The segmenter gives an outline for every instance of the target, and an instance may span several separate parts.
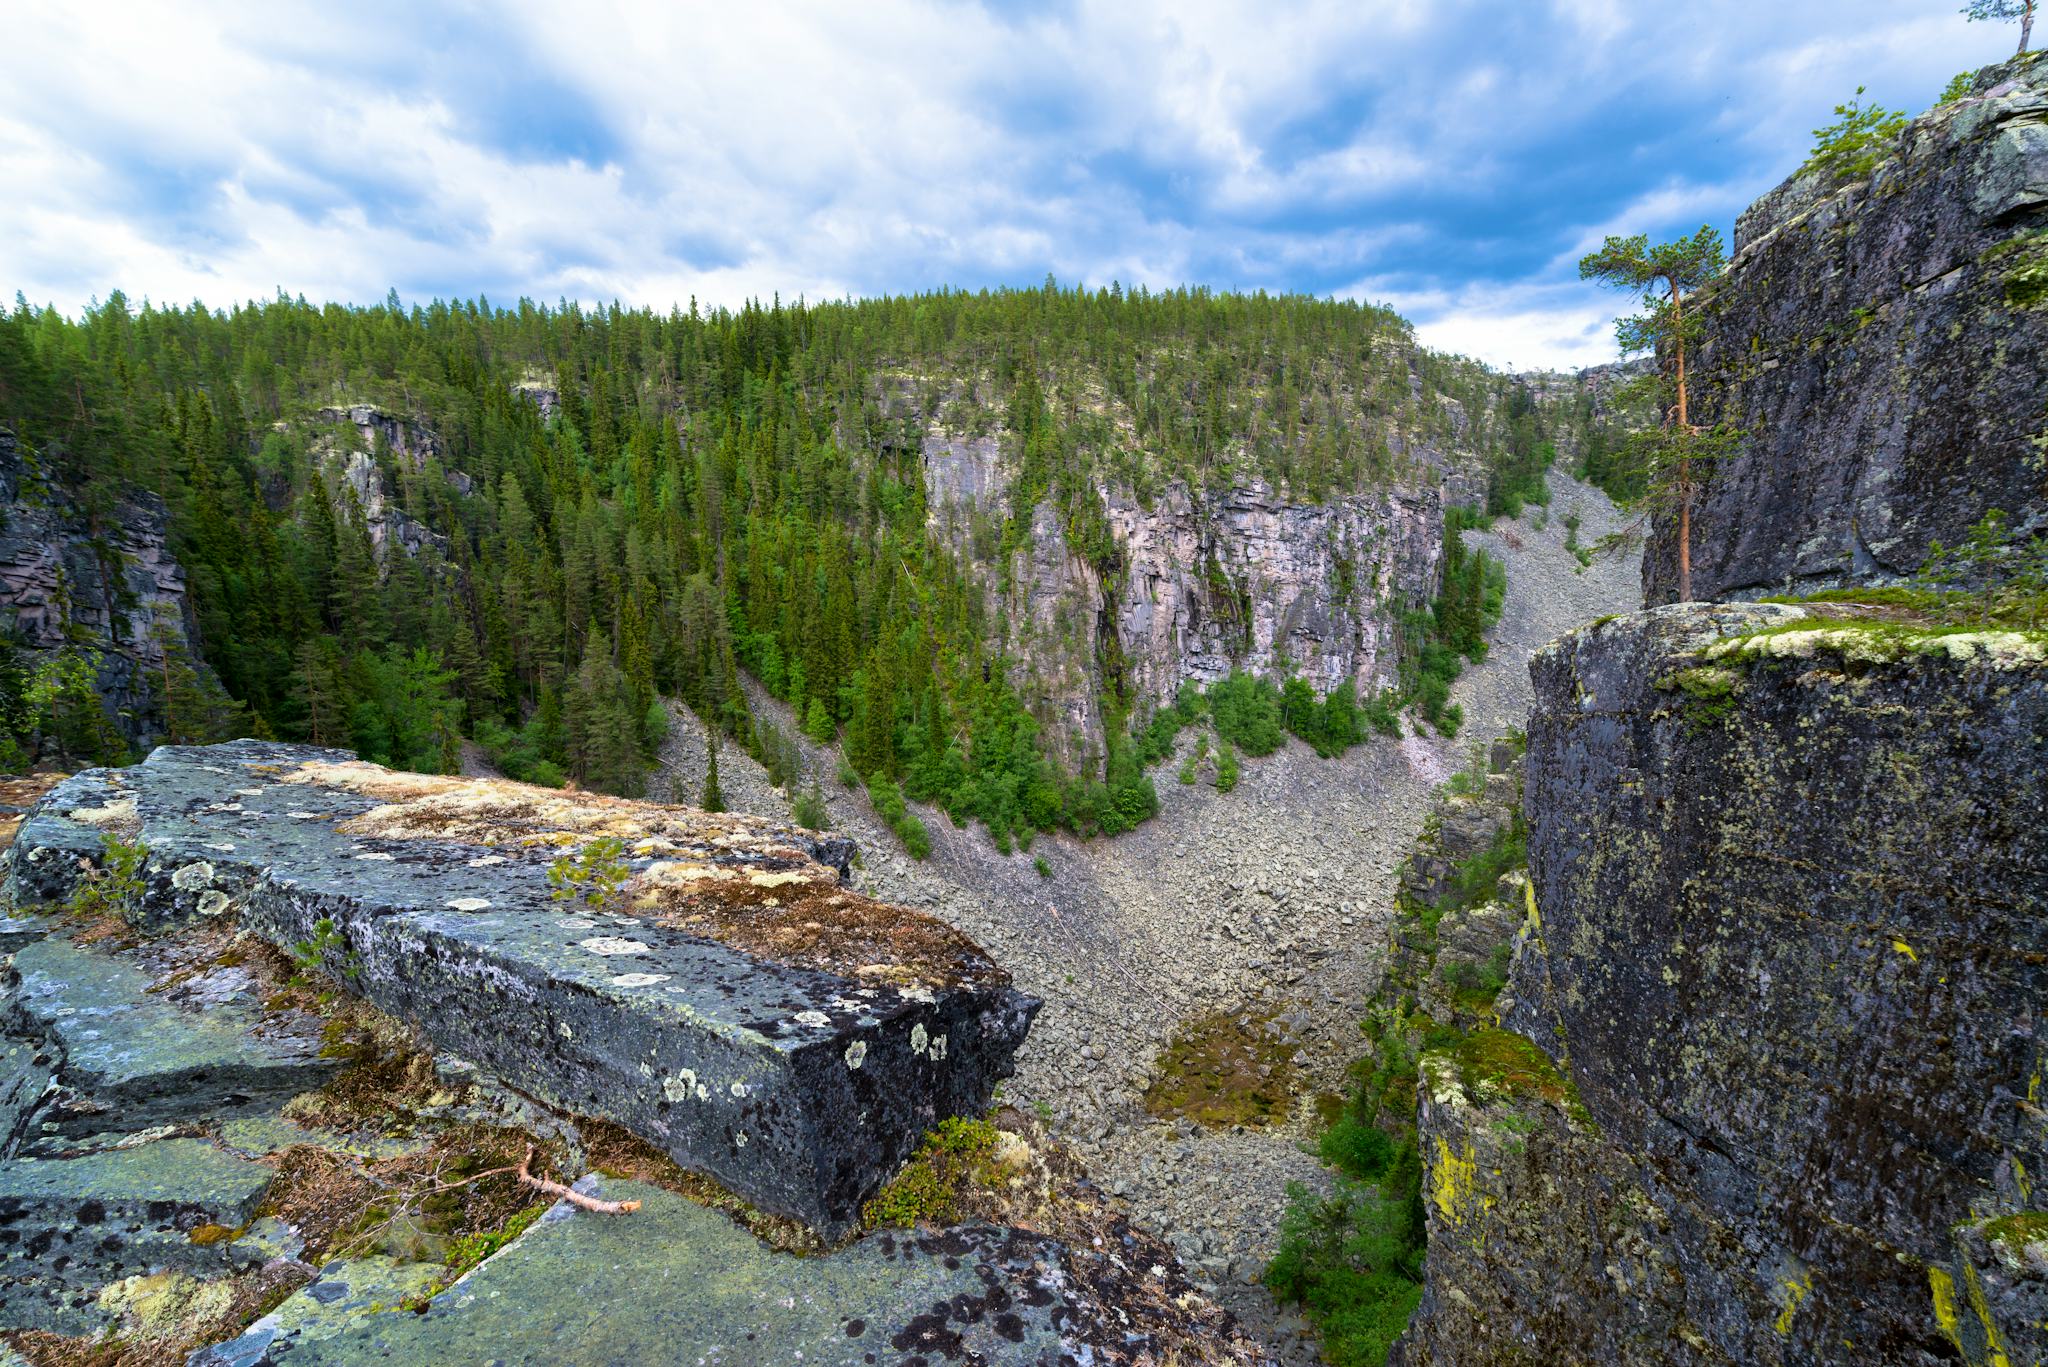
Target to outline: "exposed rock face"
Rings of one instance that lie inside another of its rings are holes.
[[[318,421],[345,424],[352,427],[363,448],[373,450],[380,441],[392,452],[406,461],[415,473],[425,473],[431,463],[444,464],[443,446],[438,436],[424,424],[396,416],[366,404],[357,404],[342,408],[323,408],[314,415]],[[467,475],[444,469],[443,473],[450,486],[464,494],[470,493],[471,483]],[[550,410],[543,404],[543,414]]]
[[[1237,669],[1275,675],[1285,661],[1323,693],[1350,681],[1362,697],[1396,683],[1399,609],[1424,606],[1437,589],[1442,551],[1442,498],[1434,488],[1391,490],[1307,505],[1256,484],[1198,495],[1174,482],[1146,507],[1123,488],[1097,489],[1113,548],[1098,564],[1069,544],[1066,511],[1048,498],[1033,507],[1029,540],[1010,559],[1005,600],[1027,695],[1047,698],[1070,757],[1102,746],[1100,704],[1109,670],[1120,670],[1130,697],[1153,703],[1170,701],[1182,683],[1213,683]],[[963,553],[987,563],[991,583],[1000,577],[993,562],[1010,478],[995,438],[928,438],[924,454],[931,524]]]
[[[1953,545],[1990,509],[1999,508],[2021,526],[2048,530],[2048,485],[2038,438],[2047,429],[2040,379],[2048,361],[2048,116],[2048,63],[2036,53],[1981,72],[1970,95],[1916,119],[1868,180],[1833,189],[1810,175],[1795,177],[1742,215],[1730,272],[1713,290],[1696,384],[1703,414],[1751,432],[1743,450],[1716,473],[1693,513],[1693,596],[1704,600],[1899,579],[1924,564],[1932,541]],[[1674,528],[1662,522],[1644,563],[1647,602],[1669,602],[1676,594]]]
[[[151,632],[160,623],[172,645],[197,658],[189,643],[192,624],[184,572],[168,548],[164,504],[152,494],[129,489],[114,510],[98,523],[30,463],[11,432],[0,427],[0,608],[32,655],[42,659],[71,644],[98,654],[96,689],[121,732],[135,742],[158,734],[154,683],[163,668],[166,642]]]
[[[393,547],[415,559],[430,547],[444,557],[449,547],[446,536],[427,528],[385,496],[380,469],[368,453],[357,451],[331,454],[327,457],[327,475],[336,495],[337,515],[345,515],[350,493],[362,513],[369,540],[380,565],[387,565]]]
[[[609,1179],[589,1184],[604,1197],[643,1203],[632,1219],[607,1219],[560,1204],[516,1242],[414,1315],[376,1311],[406,1298],[383,1259],[330,1263],[320,1280],[235,1340],[195,1354],[190,1367],[492,1361],[509,1360],[583,1364],[718,1361],[858,1367],[871,1363],[964,1362],[1040,1367],[1082,1362],[1121,1367],[1167,1362],[1249,1364],[1253,1358],[1178,1274],[1149,1259],[1172,1260],[1162,1247],[1130,1238],[1085,1251],[1021,1229],[974,1225],[938,1231],[873,1234],[838,1252],[802,1260],[770,1252],[723,1216],[658,1188]]]
[[[1579,630],[1536,658],[1526,797],[1535,908],[1502,1003],[1505,1023],[1547,1053],[1480,1077],[1435,1054],[1424,1060],[1420,1119],[1429,1220],[1428,1290],[1404,1349],[1408,1363],[2018,1363],[2048,1354],[2039,1308],[2048,1285],[2048,1223],[2032,1185],[2048,1154],[2038,1103],[2048,954],[2048,644],[2010,633],[1938,636],[1800,627],[1802,608],[1684,605]]]
[[[556,1108],[612,1120],[760,1206],[836,1235],[939,1118],[984,1108],[1037,1010],[973,944],[933,919],[847,893],[839,884],[851,845],[772,823],[505,783],[393,773],[331,751],[244,741],[216,747],[165,747],[131,770],[90,770],[55,788],[23,823],[11,856],[11,888],[24,905],[66,899],[111,832],[148,847],[138,924],[161,928],[229,917],[283,948],[315,954],[377,1008],[417,1026],[439,1048],[474,1062]],[[553,895],[569,869],[627,883],[591,902]],[[614,856],[591,850],[600,838],[625,842]]]

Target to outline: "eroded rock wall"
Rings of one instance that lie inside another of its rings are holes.
[[[1869,178],[1835,188],[1811,174],[1796,176],[1752,207],[1738,222],[1730,271],[1712,292],[1696,381],[1701,413],[1749,433],[1740,453],[1715,473],[1692,518],[1693,597],[1706,600],[1897,580],[1922,566],[1936,540],[1952,546],[1991,508],[2002,510],[2023,528],[2048,529],[2048,463],[2039,444],[2048,429],[2048,289],[2048,58],[2033,54],[1981,72],[1970,94],[1915,119]],[[1670,602],[1676,595],[1674,527],[1661,519],[1644,564],[1646,602]]]
[[[1579,630],[1537,657],[1525,795],[1535,907],[1500,1005],[1504,1020],[1549,1060],[1475,1070],[1432,1055],[1419,1092],[1429,1230],[1428,1289],[1405,1348],[1407,1363],[2019,1363],[2048,1355],[2040,1308],[2048,1281],[2048,1217],[2033,1186],[2048,1157],[2048,1125],[2039,1103],[2048,977],[2048,648],[2038,636],[1802,628],[1799,607],[1679,605]]]
[[[167,645],[195,657],[185,572],[169,549],[165,508],[156,496],[139,490],[126,490],[114,509],[95,519],[19,449],[14,433],[0,428],[0,620],[9,621],[32,666],[69,646],[90,651],[97,657],[96,688],[117,728],[133,743],[160,734],[154,683],[162,675]]]
[[[1077,551],[1067,535],[1067,511],[1049,497],[1032,507],[1029,540],[1009,557],[1006,575],[995,562],[1011,476],[995,437],[929,438],[924,453],[930,523],[961,553],[985,563],[988,583],[1011,628],[1019,683],[1028,696],[1046,699],[1046,720],[1072,759],[1102,748],[1101,702],[1109,669],[1121,669],[1128,696],[1155,704],[1171,700],[1183,683],[1212,683],[1239,669],[1273,676],[1291,668],[1325,694],[1348,680],[1363,698],[1397,682],[1399,612],[1425,606],[1438,588],[1442,555],[1443,495],[1436,487],[1404,487],[1305,504],[1256,482],[1201,494],[1176,481],[1147,504],[1117,486],[1096,489],[1114,551],[1100,564]]]

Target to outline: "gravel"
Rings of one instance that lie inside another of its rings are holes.
[[[1154,771],[1162,807],[1157,819],[1113,841],[1042,835],[1029,851],[1002,857],[980,831],[955,829],[942,812],[923,811],[934,853],[923,865],[909,859],[860,793],[838,786],[834,753],[799,740],[808,767],[818,775],[835,828],[855,836],[863,853],[854,883],[875,896],[934,911],[987,946],[1024,989],[1047,1001],[1003,1097],[1037,1109],[1085,1156],[1097,1178],[1174,1246],[1281,1363],[1309,1365],[1320,1359],[1300,1317],[1274,1304],[1255,1281],[1272,1252],[1290,1181],[1326,1188],[1329,1176],[1313,1156],[1315,1094],[1342,1091],[1362,1012],[1381,977],[1398,868],[1414,842],[1437,785],[1470,761],[1471,747],[1524,722],[1530,699],[1527,656],[1560,633],[1603,614],[1632,611],[1641,599],[1634,557],[1608,556],[1583,569],[1565,546],[1564,516],[1577,512],[1584,546],[1624,528],[1624,518],[1600,492],[1553,472],[1553,505],[1465,538],[1507,562],[1509,592],[1488,660],[1469,669],[1452,692],[1467,717],[1459,740],[1419,736],[1373,741],[1331,761],[1294,742],[1266,759],[1245,759],[1235,792],[1178,783],[1179,755]],[[1305,1080],[1293,1116],[1274,1129],[1209,1131],[1151,1118],[1141,1104],[1155,1056],[1183,1019],[1253,1006],[1280,1011],[1294,1028]],[[702,789],[703,726],[678,707],[652,796],[694,803]],[[729,808],[787,818],[789,800],[741,750],[721,746],[720,778]],[[789,708],[755,689],[755,712],[797,735]]]

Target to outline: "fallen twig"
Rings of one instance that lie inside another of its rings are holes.
[[[637,1200],[621,1201],[610,1201],[586,1195],[558,1182],[532,1175],[528,1168],[535,1149],[530,1145],[518,1171],[518,1176],[521,1181],[545,1193],[567,1200],[580,1208],[598,1213],[611,1214],[630,1213],[639,1209],[641,1203]]]

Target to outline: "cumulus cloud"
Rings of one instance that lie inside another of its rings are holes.
[[[277,291],[354,301],[476,294],[654,305],[1036,282],[1049,272],[1067,280],[1362,294],[1407,309],[1431,344],[1518,365],[1578,363],[1607,357],[1616,302],[1575,281],[1575,257],[1611,230],[1670,234],[1733,216],[1795,163],[1832,104],[1866,83],[1875,99],[1919,109],[1957,69],[2002,56],[2004,37],[1913,0],[1816,0],[1790,7],[1717,0],[1681,12],[1604,0],[1504,6],[1471,0],[1314,0],[1278,7],[1195,0],[882,0],[741,6],[600,0],[573,7],[522,0],[488,11],[462,4],[108,3],[86,7],[17,0],[10,21],[10,93],[0,125],[0,285],[70,310],[108,292],[221,305]]]

